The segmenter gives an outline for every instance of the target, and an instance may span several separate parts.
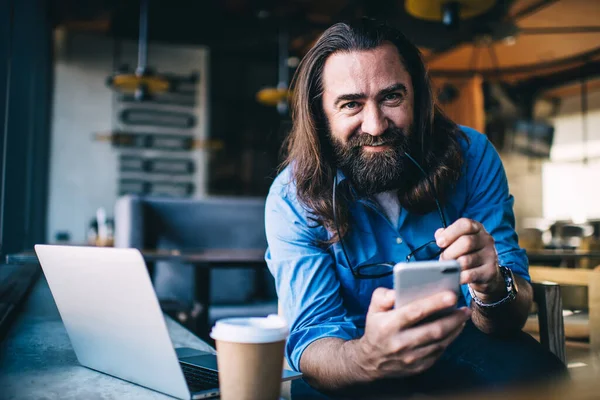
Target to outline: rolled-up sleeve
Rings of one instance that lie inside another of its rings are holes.
[[[270,271],[275,278],[280,310],[290,326],[290,334],[286,347],[286,358],[293,369],[299,372],[302,353],[313,341],[327,337],[333,337],[349,340],[359,337],[360,333],[354,324],[346,319],[346,313],[340,293],[340,284],[337,276],[333,257],[318,241],[326,238],[326,231],[321,227],[314,227],[315,223],[308,220],[307,214],[293,197],[285,194],[285,189],[273,185],[266,202],[265,220],[268,249],[265,257]]]
[[[494,239],[499,263],[509,268],[516,274],[529,281],[528,262],[525,251],[519,247],[517,235],[515,231],[515,221],[513,209],[514,199],[510,193],[505,171],[498,153],[484,135],[479,134],[471,144],[475,149],[467,160],[467,184],[469,188],[465,216],[481,223]]]

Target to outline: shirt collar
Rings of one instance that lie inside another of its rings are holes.
[[[352,184],[351,185],[350,181],[348,186],[350,190],[354,196],[356,202],[364,204],[371,207],[371,208],[378,209],[377,202],[373,199],[375,198],[359,196]],[[337,182],[338,186],[342,182],[348,179],[339,167],[336,171]]]

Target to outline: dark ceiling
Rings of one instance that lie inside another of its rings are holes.
[[[405,11],[402,0],[330,0],[324,1],[302,0],[150,0],[149,21],[149,39],[174,43],[201,44],[220,49],[235,49],[260,51],[270,44],[277,45],[277,32],[283,28],[290,34],[291,53],[302,54],[323,29],[336,22],[366,16],[382,19],[402,29],[418,46],[436,50],[447,49],[470,38],[477,32],[483,33],[488,30],[491,22],[503,20],[513,0],[498,1],[486,14],[462,22],[458,29],[450,30],[438,22],[430,22],[414,18]],[[71,24],[76,21],[82,26],[88,21],[108,20],[109,34],[125,38],[137,38],[140,7],[139,0],[55,0],[55,24]]]
[[[404,0],[149,0],[149,41],[210,46],[211,52],[248,57],[277,57],[279,32],[285,32],[288,37],[290,55],[303,56],[322,32],[333,23],[366,16],[379,19],[399,28],[422,49],[432,75],[449,76],[463,76],[477,73],[487,77],[521,80],[570,68],[577,68],[592,61],[600,61],[600,27],[597,22],[600,0],[496,0],[486,12],[472,18],[460,20],[456,28],[450,29],[440,21],[432,22],[417,18],[407,12]],[[140,0],[52,0],[53,22],[69,29],[93,31],[119,38],[138,39]],[[438,0],[419,0],[433,4]],[[451,0],[469,2],[474,0]]]

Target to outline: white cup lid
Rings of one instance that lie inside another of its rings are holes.
[[[239,343],[271,343],[287,339],[289,331],[286,321],[279,316],[274,314],[263,318],[228,318],[217,321],[210,333],[211,338],[223,341]]]

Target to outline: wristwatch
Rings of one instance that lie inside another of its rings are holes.
[[[479,299],[470,285],[468,285],[470,293],[472,297],[474,302],[479,306],[483,308],[494,308],[506,303],[510,302],[515,299],[518,292],[517,285],[513,273],[511,269],[501,265],[499,265],[499,269],[502,276],[506,285],[507,295],[503,298],[493,303],[486,303]]]

